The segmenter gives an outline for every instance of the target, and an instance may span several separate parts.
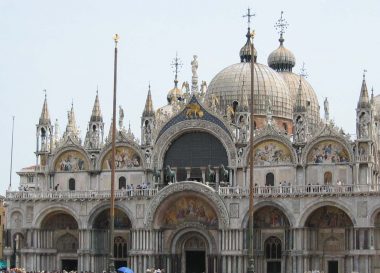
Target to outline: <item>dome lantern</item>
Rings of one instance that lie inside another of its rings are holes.
[[[292,72],[292,68],[295,66],[296,60],[294,54],[283,45],[284,41],[283,35],[288,25],[287,21],[283,18],[283,12],[282,10],[280,19],[276,23],[275,27],[280,35],[279,42],[280,42],[280,46],[269,55],[268,60],[268,65],[273,69],[279,72],[284,71]]]

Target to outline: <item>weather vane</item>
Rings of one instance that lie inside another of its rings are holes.
[[[174,70],[173,71],[175,74],[175,84],[177,88],[178,79],[177,81],[177,76],[179,71],[183,65],[183,64],[179,58],[178,59],[178,55],[176,52],[176,56],[173,60],[171,64],[171,66]]]
[[[308,75],[307,71],[305,67],[305,63],[303,61],[303,64],[300,70],[300,77],[302,77],[307,78],[308,76]]]
[[[281,13],[280,20],[279,18],[275,25],[275,29],[277,30],[280,35],[281,38],[285,32],[285,31],[289,25],[285,19],[283,17],[283,13],[285,12],[281,11]]]
[[[251,18],[252,17],[256,16],[255,15],[255,13],[252,13],[251,15],[251,10],[252,9],[248,8],[247,14],[243,15],[243,19],[245,17],[247,17],[248,28],[250,28]]]

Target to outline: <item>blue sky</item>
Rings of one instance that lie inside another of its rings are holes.
[[[16,115],[15,124],[13,179],[13,189],[17,188],[19,181],[15,171],[35,163],[36,124],[40,115],[44,96],[43,89],[47,89],[49,109],[52,121],[58,118],[62,134],[66,126],[68,111],[73,100],[77,122],[81,129],[83,140],[98,85],[101,106],[108,134],[112,108],[113,34],[118,33],[121,37],[119,46],[118,103],[124,107],[126,127],[129,120],[134,134],[140,136],[140,117],[143,110],[149,81],[151,83],[154,108],[160,107],[166,103],[166,92],[173,87],[173,73],[170,64],[177,51],[184,65],[179,75],[180,82],[191,79],[190,63],[193,55],[198,55],[200,80],[210,81],[223,68],[239,61],[238,53],[245,41],[246,21],[242,17],[249,5],[257,15],[253,20],[253,27],[256,31],[255,46],[258,52],[258,62],[266,64],[268,54],[278,47],[278,35],[273,26],[283,10],[289,26],[285,36],[285,46],[295,54],[297,62],[294,72],[298,72],[304,61],[309,75],[308,79],[316,91],[321,106],[324,97],[329,97],[331,117],[349,133],[355,133],[355,110],[361,84],[363,69],[367,69],[368,88],[374,87],[375,95],[380,93],[379,56],[380,37],[377,33],[380,26],[380,0],[357,1],[327,0],[312,1],[292,0],[243,1],[239,0],[197,1],[101,1],[91,0],[42,1],[0,0],[0,99],[1,119],[0,147],[3,154],[0,169],[0,194],[4,194],[9,182],[10,152],[12,116]]]

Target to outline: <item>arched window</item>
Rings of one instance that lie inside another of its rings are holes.
[[[74,191],[75,189],[75,179],[74,178],[70,178],[69,181],[69,189],[70,191]]]
[[[328,171],[324,173],[324,184],[326,185],[330,185],[332,182],[332,173],[329,171]]]
[[[286,135],[288,132],[288,127],[287,123],[283,123],[283,127],[285,131]]]
[[[127,256],[127,245],[126,241],[123,237],[119,236],[118,236],[114,238],[114,258],[126,258]]]
[[[270,172],[271,173],[267,173],[266,176],[266,181],[265,186],[274,186],[274,174]]]
[[[279,238],[271,236],[273,237],[268,238],[265,243],[265,255],[266,259],[281,259],[281,242]]]
[[[126,189],[126,178],[123,176],[122,175],[119,179],[119,189]]]

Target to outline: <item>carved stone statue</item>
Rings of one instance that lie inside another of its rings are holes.
[[[191,61],[192,71],[192,76],[194,77],[198,77],[197,71],[198,67],[197,55],[193,55],[193,60]]]
[[[207,85],[206,81],[202,81],[201,85],[201,89],[200,90],[201,94],[205,94],[207,89]]]
[[[122,129],[123,125],[124,113],[123,109],[121,105],[119,105],[119,128]]]
[[[325,120],[328,121],[329,119],[329,103],[327,97],[326,97],[324,101],[324,106]]]
[[[295,141],[297,142],[301,142],[305,141],[305,126],[304,121],[302,116],[298,116],[296,120],[295,129]]]
[[[363,138],[368,137],[368,127],[369,121],[366,113],[362,113],[359,120],[359,129],[360,137]]]

